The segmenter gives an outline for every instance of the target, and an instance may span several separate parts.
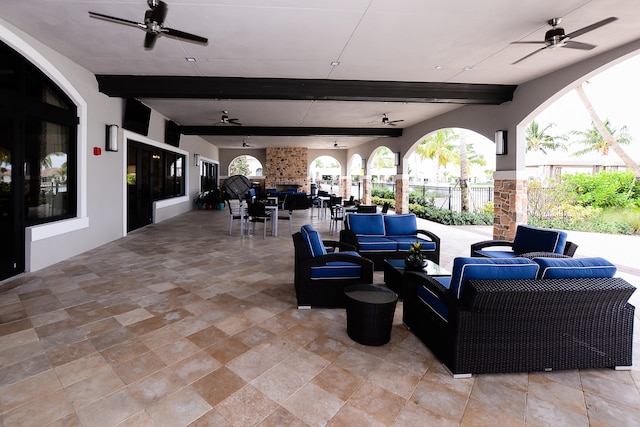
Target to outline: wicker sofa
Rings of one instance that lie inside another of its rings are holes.
[[[379,213],[353,213],[346,216],[345,227],[340,234],[340,241],[355,246],[357,252],[364,257],[373,260],[376,270],[382,270],[386,259],[396,259],[406,257],[410,246],[417,241],[423,243],[422,252],[424,257],[439,264],[440,252],[440,238],[430,231],[418,229],[415,214],[386,215]]]
[[[616,267],[601,258],[549,258],[525,259],[455,258],[451,278],[434,278],[414,272],[405,273],[405,289],[407,293],[403,306],[403,321],[445,365],[455,377],[465,377],[473,374],[539,371],[605,367],[629,369],[632,364],[632,347],[634,307],[627,302],[636,288],[621,278],[612,277]]]

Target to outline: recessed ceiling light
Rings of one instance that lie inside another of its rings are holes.
[[[187,62],[196,62],[196,58],[192,57],[187,57],[185,58]]]
[[[433,68],[437,70],[443,69],[442,68],[442,66],[438,65],[437,65]]]
[[[466,66],[468,67],[464,67],[463,70],[464,71],[468,71],[473,70],[473,66]]]
[[[339,66],[340,64],[340,62],[338,61],[332,61],[331,64],[331,66]]]

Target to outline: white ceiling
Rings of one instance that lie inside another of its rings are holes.
[[[111,74],[361,80],[498,84],[519,84],[640,38],[640,7],[637,0],[482,0],[395,0],[167,0],[169,10],[164,26],[209,38],[207,46],[177,40],[169,37],[160,37],[151,51],[143,48],[144,32],[134,28],[88,17],[90,11],[141,22],[148,7],[146,0],[2,0],[2,18],[96,74]],[[387,102],[167,99],[141,99],[148,105],[180,125],[210,125],[220,120],[222,109],[247,126],[380,127],[382,114],[386,112],[391,120],[404,119],[397,127],[406,127],[460,106],[456,105]],[[576,41],[598,45],[594,50],[547,49],[516,65],[510,65],[540,46],[510,43],[517,41],[543,41],[549,18],[563,17],[561,26],[568,33],[611,16],[618,17],[617,21],[581,36]],[[258,148],[268,145],[303,145],[313,148],[328,148],[336,141],[348,147],[365,142],[367,138],[335,138],[265,137],[253,136],[249,142]],[[244,137],[206,137],[221,148],[239,148]],[[186,62],[185,57],[193,57],[197,62]]]

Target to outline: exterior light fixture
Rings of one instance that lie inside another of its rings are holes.
[[[505,130],[497,130],[496,129],[495,134],[496,155],[506,155],[507,153],[507,131]]]
[[[106,124],[106,130],[105,135],[106,133],[105,151],[109,151],[116,152],[118,151],[118,125],[114,124]]]
[[[394,152],[394,166],[398,166],[400,163],[400,152]]]
[[[194,154],[194,166],[199,166],[200,164],[200,155],[198,154]]]

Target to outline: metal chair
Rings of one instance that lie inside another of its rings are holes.
[[[267,222],[271,221],[271,214],[266,209],[264,203],[259,202],[255,202],[248,205],[248,209],[247,213],[248,221],[253,223],[253,232],[255,236],[255,224],[259,222],[264,223],[263,234],[263,238],[267,239],[266,238]],[[271,226],[273,231],[273,223]]]
[[[246,218],[243,217],[242,202],[239,200],[237,204],[233,204],[237,206],[232,206],[232,202],[229,198],[226,200],[229,210],[229,235],[233,234],[232,233],[233,227],[233,220],[240,220],[240,235],[243,235],[244,231],[244,226]]]

